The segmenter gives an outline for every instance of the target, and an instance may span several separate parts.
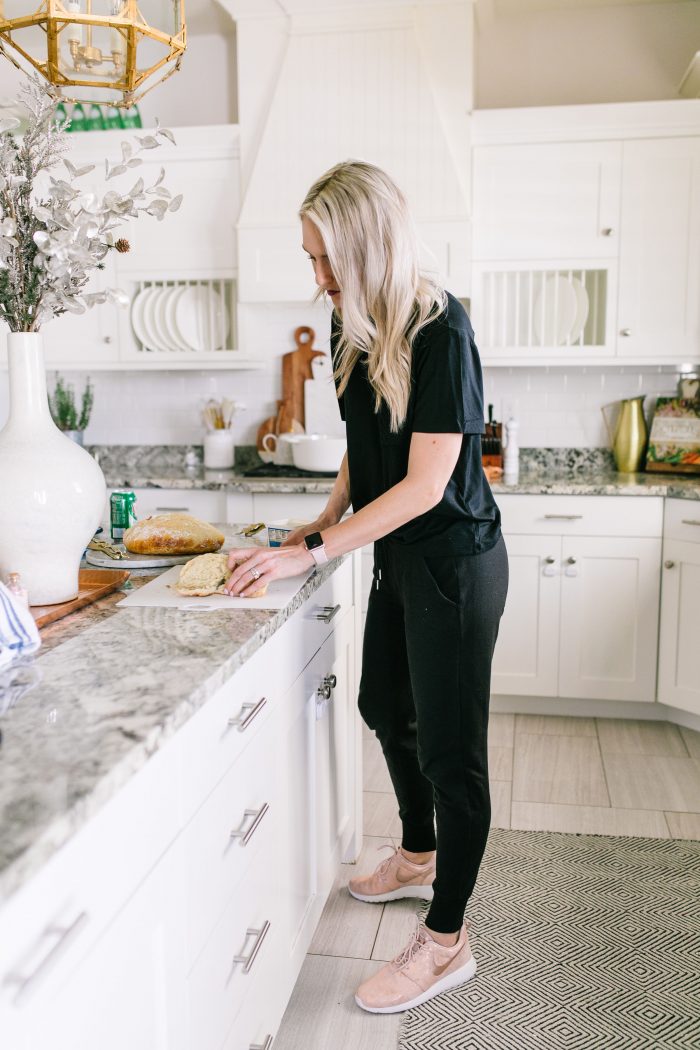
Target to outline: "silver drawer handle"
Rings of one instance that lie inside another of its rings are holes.
[[[64,927],[50,925],[46,927],[45,934],[59,934],[58,938],[51,948],[31,973],[27,976],[9,973],[4,979],[5,984],[15,984],[19,986],[14,999],[15,1003],[19,1004],[31,990],[33,985],[48,972],[88,920],[88,912],[82,911],[68,926]]]
[[[258,810],[245,809],[243,824],[248,816],[253,816],[255,818],[249,828],[245,831],[242,829],[231,830],[230,835],[230,839],[240,839],[240,846],[246,846],[259,826],[270,807],[268,803],[264,803],[262,807]]]
[[[339,604],[333,607],[322,607],[322,612],[315,614],[314,619],[321,621],[327,624],[331,622],[342,606]]]
[[[160,512],[189,512],[190,508],[187,506],[157,506],[155,509]]]
[[[271,925],[266,919],[260,930],[249,928],[246,932],[246,937],[255,935],[256,939],[250,954],[247,956],[242,955],[234,957],[234,963],[243,964],[243,973],[248,974],[252,967],[259,951]]]
[[[700,526],[700,520],[694,519],[682,519],[682,523],[685,524],[689,525]]]
[[[578,514],[545,514],[543,518],[550,520],[571,520],[582,519],[584,515]]]
[[[265,1040],[264,1044],[250,1044],[249,1050],[268,1050],[272,1047],[273,1041],[273,1037],[270,1033]]]
[[[239,713],[236,717],[228,719],[228,725],[232,727],[234,726],[238,728],[239,732],[245,731],[266,704],[266,697],[262,697],[256,704],[249,702],[243,704]]]

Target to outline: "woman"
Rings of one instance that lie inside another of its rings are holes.
[[[357,1005],[374,1013],[403,1011],[469,979],[476,970],[463,917],[486,844],[490,820],[487,756],[487,731],[491,660],[507,592],[508,565],[498,511],[482,468],[483,396],[480,364],[469,321],[460,303],[419,270],[417,244],[404,197],[386,173],[368,163],[346,162],[331,169],[312,186],[300,210],[304,248],[312,263],[320,295],[326,293],[333,303],[331,346],[341,413],[347,424],[348,450],[324,513],[316,521],[292,534],[281,550],[232,551],[230,564],[243,553],[249,559],[232,574],[227,590],[242,595],[264,583],[301,572],[374,541],[375,575],[367,612],[358,705],[363,718],[380,740],[397,797],[403,832],[401,846],[370,875],[350,880],[349,891],[360,900],[377,903],[411,896],[433,902],[402,952],[356,991]],[[354,515],[341,521],[351,503]]]

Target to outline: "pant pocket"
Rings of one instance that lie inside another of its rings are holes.
[[[430,579],[435,589],[444,601],[455,607],[459,606],[459,582],[456,562],[453,556],[422,556],[427,575]]]

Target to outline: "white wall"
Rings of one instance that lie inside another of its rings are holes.
[[[477,7],[475,108],[518,107],[670,99],[679,97],[676,89],[700,42],[700,4],[695,0],[671,3],[636,3],[596,6],[584,2],[558,9],[552,4],[536,5],[547,9],[533,10],[531,4],[515,0],[480,0]]]

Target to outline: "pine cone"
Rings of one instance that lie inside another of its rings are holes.
[[[120,253],[125,253],[129,252],[130,248],[130,244],[128,240],[124,238],[120,238],[116,240],[114,247]]]

